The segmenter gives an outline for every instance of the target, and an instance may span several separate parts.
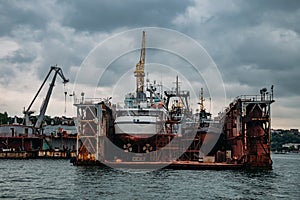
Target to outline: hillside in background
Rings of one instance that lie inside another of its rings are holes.
[[[286,130],[279,129],[277,130],[272,130],[271,133],[271,151],[280,151],[278,152],[284,151],[288,152],[289,151],[299,151],[300,147],[300,134],[298,129],[294,129]],[[60,117],[55,117],[45,116],[45,121],[44,125],[56,125],[63,124],[67,121],[69,125],[75,125],[73,120],[72,118]],[[7,112],[3,112],[5,113],[0,113],[0,125],[3,124],[13,124],[16,118],[18,124],[23,124],[23,118],[18,117],[10,117]],[[29,119],[31,119],[32,123],[36,123],[37,117],[33,116]]]
[[[68,123],[68,125],[75,125],[73,120],[72,118],[68,118],[63,116],[64,117],[55,117],[45,116],[44,120],[44,125],[58,125]],[[23,118],[21,117],[16,117],[18,116],[12,117],[8,116],[8,113],[6,112],[2,113],[0,113],[0,125],[3,124],[13,124],[15,121],[19,124],[23,124]],[[30,119],[33,124],[36,122],[37,118],[37,116],[31,116]]]

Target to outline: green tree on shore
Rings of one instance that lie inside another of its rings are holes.
[[[8,124],[9,120],[8,113],[6,112],[2,113],[0,113],[0,124]]]

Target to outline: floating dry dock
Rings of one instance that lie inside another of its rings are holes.
[[[45,115],[52,92],[55,85],[56,78],[60,76],[65,84],[69,82],[65,77],[61,68],[57,66],[50,66],[50,70],[27,109],[23,111],[24,116],[23,123],[19,124],[16,117],[14,124],[4,124],[0,125],[0,158],[16,158],[14,159],[23,158],[70,158],[75,156],[74,150],[77,138],[76,134],[68,134],[67,131],[63,131],[64,124],[55,124],[60,126],[57,134],[46,134],[46,129],[50,126],[44,126],[45,119]],[[51,74],[54,73],[45,98],[40,109],[40,113],[35,118],[31,116],[34,112],[31,108]],[[67,118],[63,117],[65,122],[69,122]],[[65,92],[65,101],[66,99],[67,92]]]
[[[27,126],[7,125],[3,125],[9,127],[13,127],[15,133],[17,130],[19,134],[18,136],[12,135],[9,132],[5,134],[3,132],[0,138],[0,159],[20,159],[43,158],[63,158],[68,159],[76,157],[75,149],[77,137],[76,135],[70,136],[71,135],[61,136],[51,136],[39,135],[29,134],[31,135],[25,134],[21,134],[22,129],[19,128]]]
[[[272,163],[270,155],[270,106],[273,101],[273,85],[270,94],[265,87],[260,91],[260,95],[238,97],[230,104],[228,108],[215,119],[211,119],[211,114],[205,111],[203,93],[203,89],[201,88],[200,108],[198,113],[193,113],[189,105],[190,91],[180,90],[178,76],[176,78],[176,86],[173,90],[159,91],[158,86],[155,81],[151,84],[149,79],[145,80],[146,34],[143,30],[140,58],[133,73],[136,78],[136,92],[125,94],[124,105],[111,105],[110,99],[85,99],[82,92],[82,98],[75,103],[77,110],[77,128],[78,132],[77,147],[77,156],[74,161],[74,165],[105,165],[120,168],[150,168],[154,169],[161,168],[184,169],[238,169],[242,168],[259,169],[272,169]]]
[[[212,132],[208,129],[203,128],[202,122],[194,135],[189,132],[190,126],[183,129],[181,134],[170,132],[162,132],[145,139],[146,138],[139,139],[130,135],[120,136],[115,134],[114,119],[114,107],[109,102],[92,99],[84,100],[84,97],[74,105],[77,107],[78,123],[77,157],[74,161],[74,165],[106,165],[110,167],[123,168],[159,168],[182,169],[190,169],[194,170],[207,169],[221,170],[226,169],[272,169],[272,161],[270,155],[270,129],[271,125],[270,112],[270,105],[274,102],[273,97],[273,91],[269,93],[264,88],[259,95],[245,96],[237,97],[226,109],[219,119],[222,125],[221,132],[217,133]],[[201,156],[202,147],[206,145],[209,140],[217,137],[218,139],[209,152],[205,152],[205,156]],[[146,149],[147,144],[151,144],[151,149]],[[176,122],[167,121],[166,126],[170,123],[176,123]],[[127,146],[130,142],[131,149]],[[188,144],[188,146],[182,144]]]

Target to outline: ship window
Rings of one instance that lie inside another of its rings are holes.
[[[95,116],[98,117],[98,110],[99,109],[95,108]]]
[[[11,128],[12,137],[15,137],[15,129],[13,128]]]
[[[147,110],[138,110],[138,115],[143,116],[149,116],[149,111]]]
[[[145,110],[131,110],[129,111],[118,111],[117,114],[118,117],[123,116],[162,116],[162,112],[153,111]]]

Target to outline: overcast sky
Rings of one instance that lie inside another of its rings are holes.
[[[21,116],[23,108],[28,106],[52,65],[58,64],[63,70],[66,77],[70,79],[70,83],[65,88],[58,79],[47,113],[51,115],[64,115],[64,91],[71,93],[76,79],[76,75],[84,61],[93,49],[102,42],[116,34],[136,28],[147,27],[157,27],[170,29],[183,33],[202,45],[216,65],[224,82],[227,103],[236,96],[244,94],[258,94],[261,88],[269,88],[274,84],[274,96],[276,101],[272,106],[272,128],[300,128],[300,22],[300,0],[192,0],[188,1],[168,0],[150,0],[146,1],[134,0],[48,1],[26,1],[0,0],[0,112],[7,111],[10,116],[16,115]],[[73,116],[71,97],[67,97],[67,115]],[[139,56],[137,51],[137,59],[134,61],[134,53],[129,55],[136,64]],[[34,108],[38,112],[41,103],[37,102]],[[118,70],[113,68],[111,76],[118,74]],[[38,100],[43,100],[44,92]],[[124,40],[126,46],[129,40]],[[141,36],[136,41],[140,42]],[[153,63],[156,55],[153,55]]]

